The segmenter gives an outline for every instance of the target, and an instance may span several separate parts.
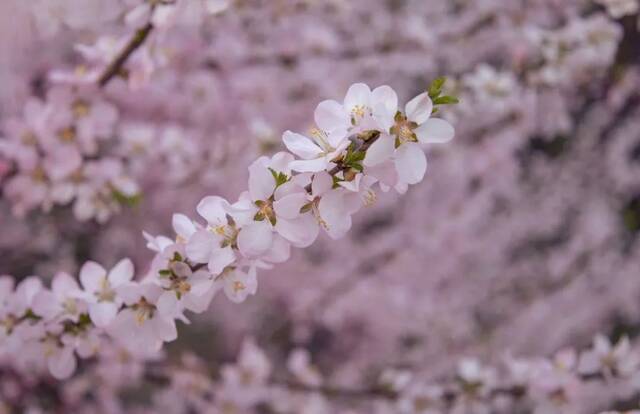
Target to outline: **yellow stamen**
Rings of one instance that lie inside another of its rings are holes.
[[[66,127],[59,131],[58,136],[61,141],[66,142],[72,142],[75,140],[76,136],[76,132],[74,127]]]

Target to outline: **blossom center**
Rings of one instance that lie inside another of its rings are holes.
[[[327,134],[323,131],[317,128],[313,128],[310,133],[312,137],[321,148],[323,151],[321,155],[326,155],[336,150],[330,145],[328,141]]]
[[[74,127],[70,126],[62,129],[58,132],[58,137],[61,141],[69,143],[74,141],[76,137],[76,132]]]
[[[258,208],[258,212],[255,214],[254,219],[256,221],[262,221],[266,219],[270,221],[272,225],[276,225],[276,217],[275,212],[273,208],[273,202],[270,198],[269,200],[259,200],[254,203]]]
[[[147,320],[152,318],[154,314],[156,307],[148,302],[144,297],[139,300],[140,301],[132,306],[132,307],[135,312],[136,317],[136,321],[141,325]]]
[[[417,137],[414,131],[418,125],[414,122],[409,121],[404,115],[398,114],[395,118],[395,125],[391,128],[391,132],[396,138],[396,146],[398,146],[408,142],[418,142]]]
[[[80,118],[86,117],[89,113],[90,109],[90,107],[88,103],[82,100],[78,100],[73,103],[72,108],[73,113],[75,117],[79,119]]]
[[[233,284],[233,289],[234,293],[237,293],[245,289],[246,289],[246,285],[242,282],[238,281],[234,281]]]
[[[101,281],[101,285],[99,290],[95,294],[99,302],[113,302],[116,296],[116,292],[112,289],[107,278],[103,277]]]
[[[356,125],[358,121],[365,117],[370,110],[366,106],[362,105],[355,105],[351,110],[351,124]]]

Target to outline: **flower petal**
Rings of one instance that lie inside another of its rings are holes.
[[[329,133],[335,130],[350,127],[350,122],[349,115],[341,104],[333,100],[327,100],[320,103],[315,110],[314,117],[316,123],[320,129]]]
[[[80,290],[76,279],[67,273],[63,272],[58,272],[55,276],[52,282],[51,289],[56,296],[60,297],[64,297],[75,291]]]
[[[89,315],[93,323],[98,327],[103,328],[109,325],[114,319],[117,313],[118,308],[116,304],[112,302],[100,302],[89,305]]]
[[[325,194],[321,199],[319,203],[318,208],[321,217],[325,223],[325,229],[331,238],[336,239],[340,238],[345,235],[351,226],[350,210],[346,202],[344,190],[334,190]]]
[[[294,219],[301,215],[300,211],[303,206],[309,202],[309,201],[305,193],[301,192],[291,194],[287,195],[279,199],[273,203],[274,210],[278,218]]]
[[[173,214],[172,219],[172,226],[174,230],[177,234],[187,240],[196,230],[196,228],[192,221],[186,216],[182,214]]]
[[[391,158],[395,151],[395,138],[387,134],[383,134],[372,144],[366,152],[365,158],[363,162],[364,166],[371,167],[377,165]]]
[[[77,363],[72,347],[65,347],[60,350],[49,357],[47,362],[50,373],[57,379],[62,380],[70,377],[76,369]]]
[[[306,160],[310,159],[314,159],[320,156],[323,150],[310,139],[300,134],[294,133],[290,131],[286,131],[282,138],[285,145],[289,151],[301,158]]]
[[[430,117],[432,113],[433,109],[433,104],[427,92],[425,92],[417,96],[407,103],[405,107],[405,114],[409,121],[416,122],[417,124],[421,124],[427,121]]]
[[[217,226],[227,223],[226,214],[229,203],[223,198],[216,196],[205,196],[198,204],[196,209],[199,215],[205,219],[210,225]]]
[[[442,119],[436,118],[431,118],[418,127],[415,132],[419,141],[423,143],[445,143],[454,138],[455,131],[452,125],[448,122]]]
[[[212,256],[208,263],[208,268],[213,275],[218,275],[228,266],[235,261],[236,257],[234,252],[230,245],[226,247],[221,249],[216,250]]]
[[[261,221],[256,221],[243,227],[240,231],[237,238],[238,247],[241,253],[246,257],[255,258],[265,253],[270,249],[273,238],[273,231],[271,225],[265,220]]]
[[[134,272],[134,268],[133,264],[131,260],[126,258],[118,262],[112,269],[109,273],[109,281],[112,286],[116,287],[124,283],[129,282],[133,278]]]
[[[107,277],[107,272],[102,266],[97,263],[92,261],[88,261],[81,268],[79,277],[84,290],[91,293],[98,291],[100,289],[103,278]]]
[[[325,171],[321,171],[314,175],[312,182],[312,195],[314,198],[323,194],[332,189],[333,185],[333,179],[331,175]]]
[[[401,145],[396,151],[396,155],[395,163],[400,182],[403,182],[409,184],[416,184],[422,180],[426,171],[427,165],[425,154],[419,144],[412,142]]]
[[[291,169],[298,172],[318,172],[327,169],[328,161],[323,157],[311,160],[299,160],[293,161],[290,165]]]
[[[273,245],[271,249],[263,256],[263,260],[273,263],[280,263],[284,262],[289,259],[291,247],[290,243],[277,233],[274,237]]]
[[[368,85],[361,83],[357,83],[352,85],[348,90],[344,100],[344,107],[349,114],[355,107],[363,107],[365,108],[370,107],[371,95],[371,91]]]
[[[374,117],[384,131],[388,131],[393,125],[395,115],[398,109],[398,98],[396,93],[391,87],[384,85],[373,90],[372,94],[371,103]]]
[[[185,246],[185,252],[188,258],[193,261],[199,263],[207,263],[211,258],[212,251],[215,247],[215,243],[221,241],[216,236],[209,231],[205,230],[199,230],[190,237]]]
[[[171,317],[175,317],[179,310],[178,306],[179,302],[176,293],[172,290],[167,290],[161,294],[156,304],[158,310],[162,316]]]
[[[294,246],[302,248],[307,247],[314,242],[317,237],[319,230],[319,226],[312,214],[305,214],[294,220],[278,219],[275,229],[279,234],[294,245]]]
[[[273,193],[276,186],[276,182],[271,172],[267,167],[268,158],[264,157],[261,157],[252,164],[249,168],[249,180],[248,184],[251,197],[253,201],[262,200],[267,200]]]

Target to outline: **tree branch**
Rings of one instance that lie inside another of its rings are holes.
[[[99,77],[97,82],[100,87],[105,87],[112,78],[121,73],[124,65],[128,59],[145,41],[153,29],[154,25],[150,22],[135,32],[135,33],[123,49],[107,67]]]

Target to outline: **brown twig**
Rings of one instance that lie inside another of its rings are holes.
[[[153,29],[154,25],[150,22],[136,31],[132,37],[122,50],[110,64],[105,69],[98,79],[97,83],[101,88],[107,85],[109,81],[117,75],[121,73],[124,65],[128,59],[145,41]]]

